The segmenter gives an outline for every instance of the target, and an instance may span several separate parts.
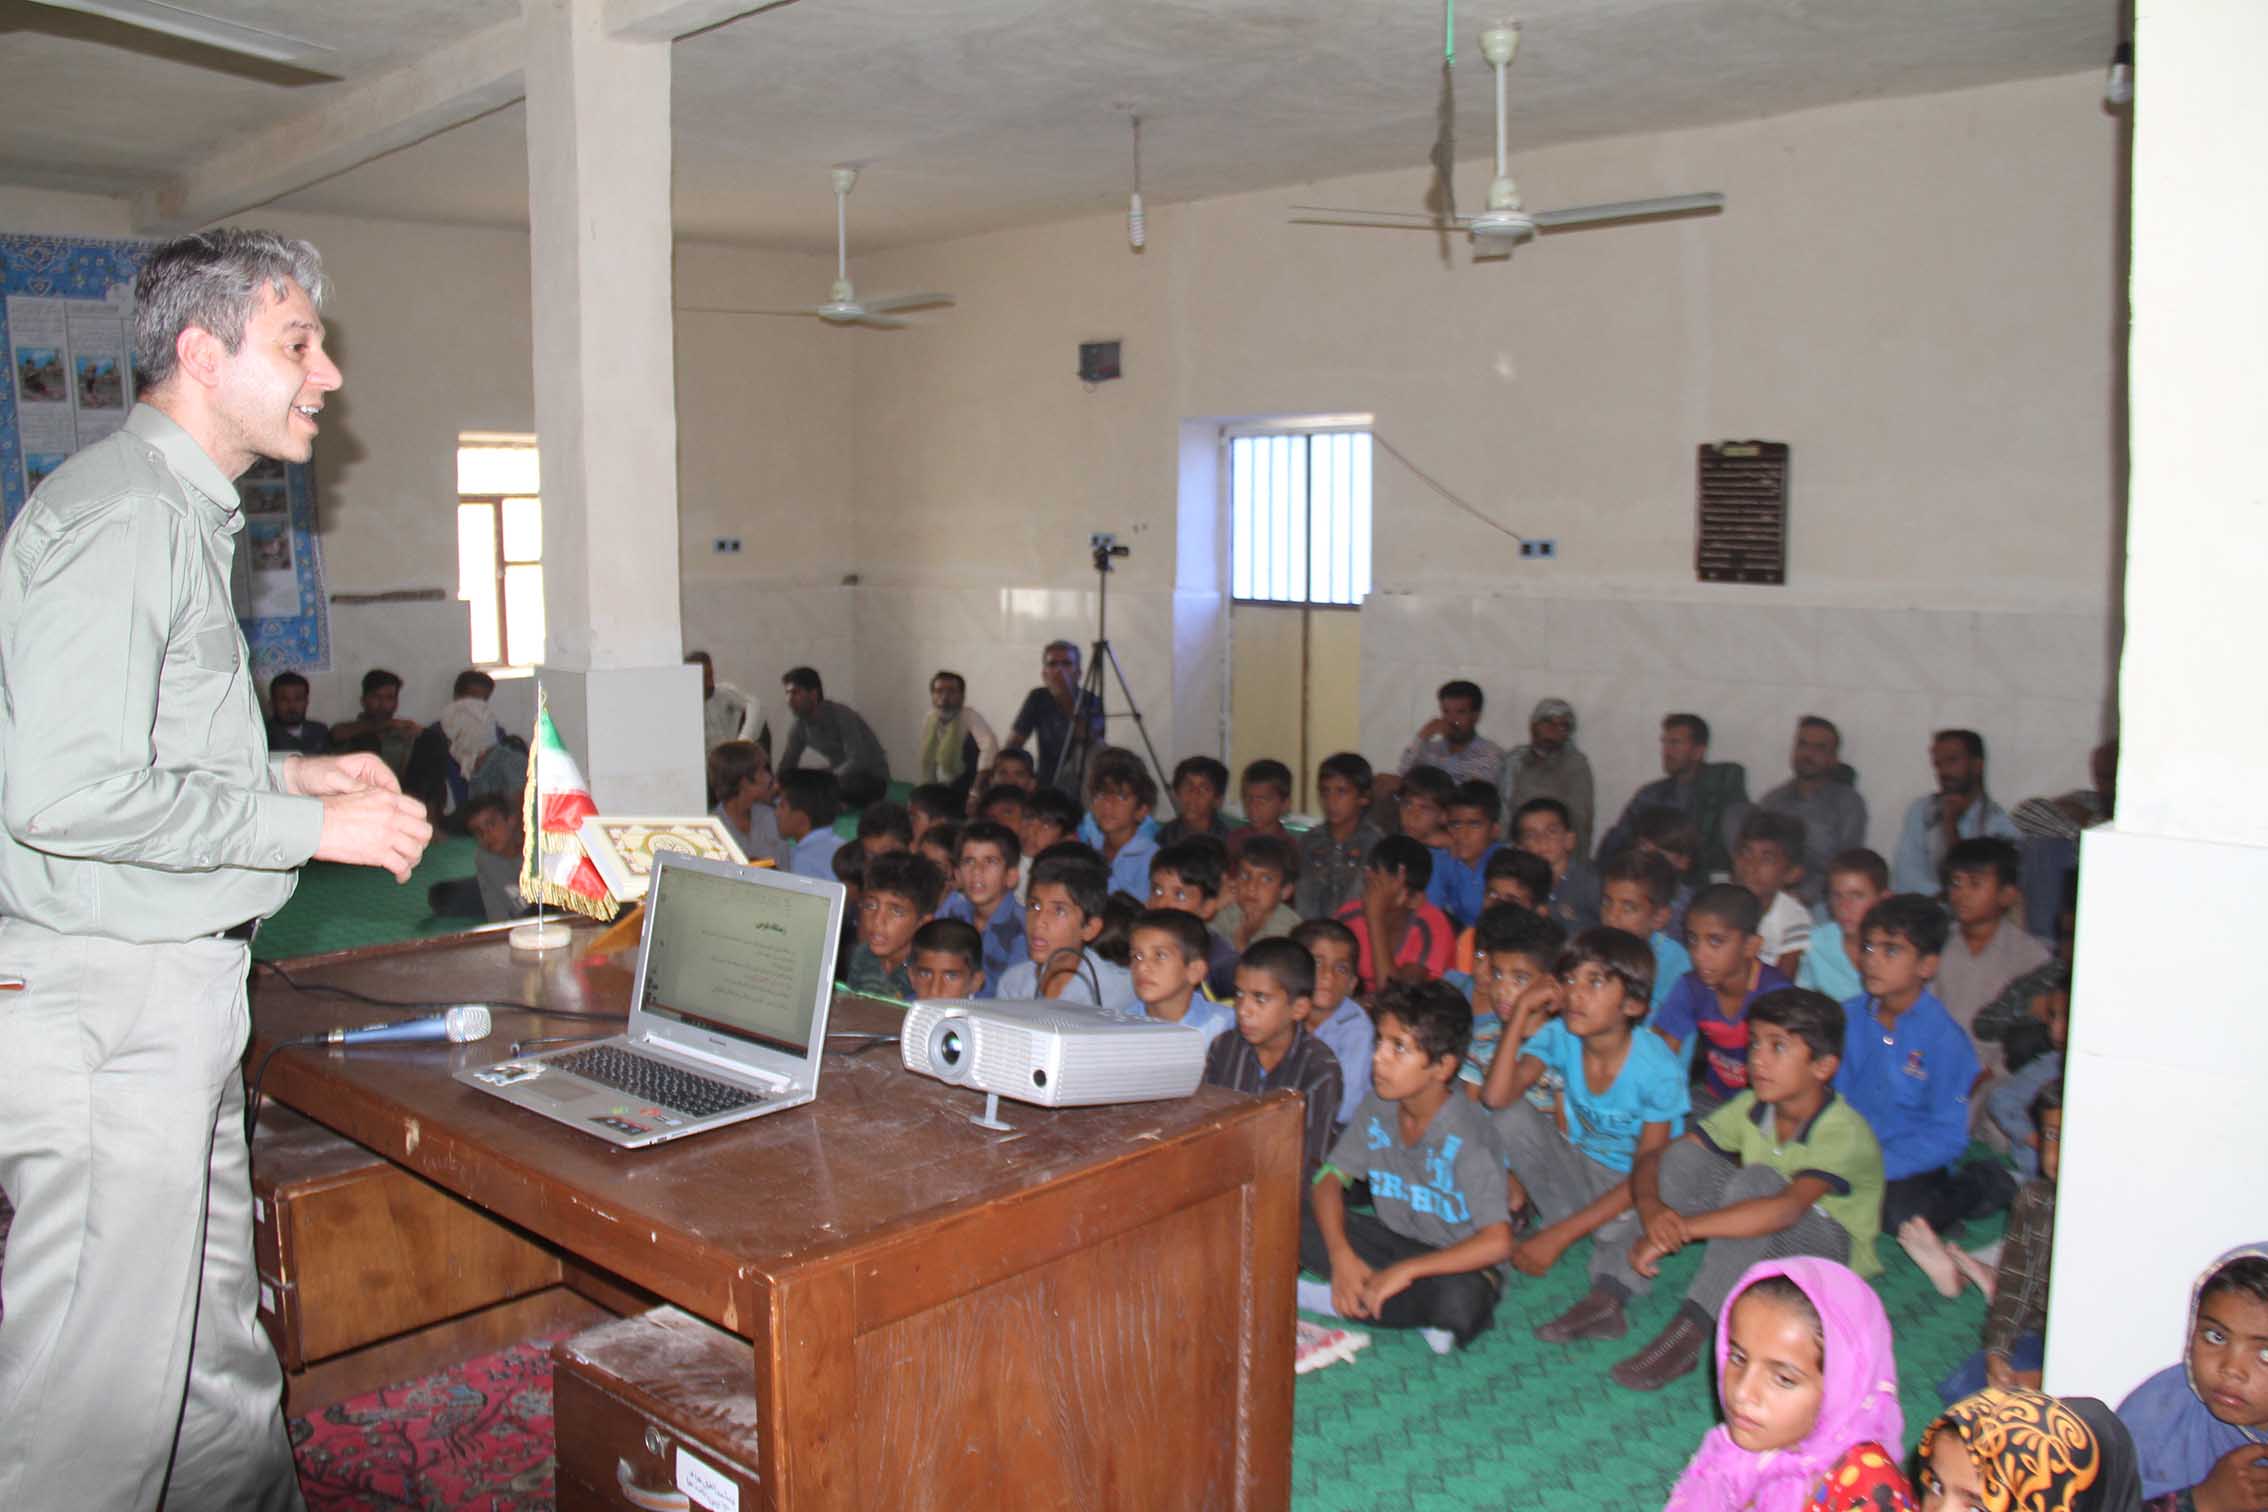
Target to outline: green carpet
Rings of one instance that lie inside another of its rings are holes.
[[[1686,1459],[1716,1417],[1707,1368],[1652,1396],[1628,1392],[1606,1377],[1609,1366],[1645,1344],[1668,1320],[1698,1264],[1697,1251],[1671,1258],[1650,1298],[1632,1305],[1628,1339],[1552,1346],[1533,1339],[1530,1329],[1570,1306],[1585,1288],[1588,1247],[1579,1245],[1542,1281],[1514,1276],[1491,1330],[1453,1357],[1437,1357],[1416,1337],[1374,1329],[1371,1346],[1353,1359],[1299,1378],[1295,1402],[1293,1506],[1307,1512],[1514,1507],[1544,1512],[1612,1506],[1640,1511],[1660,1505]],[[426,912],[425,891],[435,881],[472,874],[473,843],[453,838],[435,843],[407,886],[371,870],[311,863],[295,897],[260,933],[256,955],[273,959],[453,931],[472,921],[434,919]],[[1891,1240],[1880,1244],[1888,1272],[1876,1284],[1895,1327],[1909,1442],[1938,1410],[1934,1386],[1977,1346],[1985,1304],[1973,1289],[1951,1302],[1940,1297]],[[1964,1236],[1972,1247],[1998,1234],[1998,1220]]]

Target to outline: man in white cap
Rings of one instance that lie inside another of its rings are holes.
[[[1560,697],[1545,697],[1536,704],[1530,716],[1530,741],[1507,753],[1497,784],[1503,796],[1506,833],[1519,806],[1534,798],[1551,797],[1566,805],[1577,840],[1576,858],[1586,858],[1590,854],[1595,808],[1593,777],[1587,758],[1573,742],[1576,719],[1571,703]]]

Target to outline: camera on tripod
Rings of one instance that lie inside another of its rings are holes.
[[[1131,547],[1119,544],[1114,533],[1098,532],[1090,535],[1090,544],[1095,571],[1105,574],[1113,570],[1110,564],[1112,558],[1125,558],[1131,556]]]

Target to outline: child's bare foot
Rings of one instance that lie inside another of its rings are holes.
[[[1956,1246],[1947,1246],[1948,1255],[1963,1276],[1981,1292],[1989,1304],[1996,1295],[1997,1270],[1978,1255]]]
[[[1900,1245],[1941,1294],[1949,1298],[1958,1296],[1964,1285],[1964,1278],[1945,1242],[1925,1220],[1917,1216],[1909,1219],[1898,1228],[1897,1238]]]

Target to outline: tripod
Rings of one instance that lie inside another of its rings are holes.
[[[1083,793],[1086,765],[1099,741],[1098,731],[1110,717],[1105,696],[1105,667],[1116,679],[1127,709],[1135,724],[1153,771],[1162,778],[1166,773],[1150,739],[1143,716],[1107,634],[1107,594],[1114,559],[1129,556],[1132,548],[1118,544],[1113,534],[1098,533],[1091,536],[1092,561],[1098,577],[1098,610],[1097,631],[1079,691],[1075,696],[1073,725],[1057,767],[1056,784],[1076,797]]]

